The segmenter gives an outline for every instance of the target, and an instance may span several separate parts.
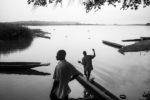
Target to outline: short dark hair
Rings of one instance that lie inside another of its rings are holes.
[[[64,50],[59,50],[57,53],[57,60],[64,60],[66,56],[66,51]]]
[[[83,51],[83,54],[86,55],[87,54],[86,51]]]

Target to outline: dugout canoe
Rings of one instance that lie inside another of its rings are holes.
[[[42,66],[46,66],[50,65],[50,63],[46,63],[36,62],[0,62],[0,70],[4,69],[11,70],[15,70],[19,69],[17,70],[25,69],[29,69]]]
[[[123,47],[124,47],[124,46],[116,43],[104,40],[103,39],[102,43],[109,46],[119,49]]]
[[[81,75],[80,75],[76,78],[79,83],[87,90],[93,95],[94,95],[94,99],[91,100],[120,100],[120,98],[116,96],[108,90],[93,80],[91,81],[87,81],[86,78]]]
[[[104,44],[118,49],[118,53],[119,52],[124,55],[126,52],[137,52],[146,51],[150,51],[150,39],[148,38],[143,38],[146,40],[139,41],[129,45],[120,45],[120,44],[107,41],[102,41],[103,44],[104,42]],[[123,40],[123,42],[127,42],[128,41],[128,42],[134,40],[132,41],[137,41],[135,39],[133,40],[134,39],[130,40]]]
[[[150,40],[150,37],[141,37],[138,39],[132,39],[122,40],[122,42],[138,42],[148,40]]]

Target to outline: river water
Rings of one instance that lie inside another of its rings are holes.
[[[52,85],[53,81],[52,77],[53,75],[54,69],[57,63],[56,58],[56,54],[59,49],[65,49],[67,53],[66,59],[70,62],[79,70],[83,73],[83,67],[76,62],[82,59],[83,56],[82,53],[85,49],[88,54],[93,54],[92,49],[94,48],[96,52],[96,56],[93,60],[93,65],[94,69],[92,73],[92,77],[94,77],[96,81],[118,97],[120,94],[124,94],[127,96],[127,100],[138,100],[142,95],[144,91],[147,92],[150,88],[150,52],[139,52],[125,53],[125,55],[120,54],[116,49],[103,44],[101,40],[106,40],[120,44],[127,45],[133,43],[125,43],[120,40],[127,39],[131,39],[138,38],[142,36],[150,36],[150,26],[29,26],[30,28],[35,29],[39,28],[46,32],[50,32],[49,37],[50,35],[51,39],[39,38],[35,38],[30,46],[26,49],[14,52],[7,54],[0,54],[0,61],[22,61],[45,62],[50,62],[50,66],[42,66],[33,70],[52,74],[50,75],[24,75],[12,73],[13,74],[0,73],[0,100],[50,100],[49,95]],[[83,89],[81,85],[75,80],[69,83],[72,91],[69,97],[77,98],[83,96]]]

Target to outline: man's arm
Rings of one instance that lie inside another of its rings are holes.
[[[80,75],[82,75],[82,73],[75,68],[73,66],[72,70],[72,74],[73,74],[71,77],[70,81],[74,80],[75,79]]]
[[[71,81],[75,79],[80,75],[78,74],[73,76],[72,76],[70,80]]]
[[[82,64],[84,67],[86,64],[84,58],[82,58],[82,61],[78,61],[78,63]]]
[[[77,62],[83,65],[81,61],[79,61]]]
[[[95,52],[95,49],[92,49],[93,53],[93,59],[96,55]]]

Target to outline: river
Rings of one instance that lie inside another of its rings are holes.
[[[7,54],[0,54],[0,61],[22,61],[45,62],[50,62],[50,65],[37,68],[33,69],[42,72],[50,73],[51,75],[42,76],[40,75],[30,75],[10,74],[0,73],[0,100],[50,100],[49,95],[52,85],[53,81],[52,77],[53,75],[54,69],[57,63],[56,58],[56,54],[59,49],[65,49],[67,53],[66,59],[74,65],[78,69],[83,73],[83,68],[77,61],[82,59],[83,56],[82,53],[85,49],[87,52],[87,54],[93,54],[92,49],[94,48],[96,52],[96,56],[93,60],[93,65],[94,69],[91,76],[96,78],[94,79],[100,84],[117,96],[121,94],[125,94],[127,96],[127,100],[138,100],[142,95],[144,91],[147,92],[150,88],[150,56],[150,52],[137,52],[127,53],[124,55],[120,54],[116,49],[103,44],[102,41],[106,40],[125,45],[133,43],[125,43],[120,40],[138,38],[142,36],[147,37],[145,36],[150,36],[150,26],[92,26],[87,26],[28,26],[33,29],[39,28],[46,32],[50,32],[49,37],[50,35],[51,39],[39,38],[35,38],[32,42],[31,46],[26,49],[19,51],[14,52]],[[75,80],[69,83],[72,91],[69,97],[77,98],[83,96],[83,89],[81,85]]]

